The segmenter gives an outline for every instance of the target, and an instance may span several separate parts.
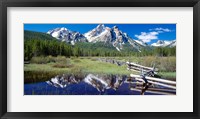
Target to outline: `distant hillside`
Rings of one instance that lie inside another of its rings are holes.
[[[24,30],[24,40],[55,40],[57,39],[48,34],[40,32],[36,32],[32,31]]]
[[[74,46],[81,48],[83,50],[87,51],[91,50],[93,52],[98,52],[98,55],[104,55],[102,56],[106,55],[103,53],[109,53],[107,52],[111,53],[110,55],[114,54],[112,55],[115,56],[115,54],[118,55],[128,56],[129,54],[133,54],[138,51],[132,47],[131,46],[130,44],[125,44],[123,45],[123,49],[119,52],[115,47],[114,48],[112,44],[100,42],[93,43],[85,42],[79,42]]]

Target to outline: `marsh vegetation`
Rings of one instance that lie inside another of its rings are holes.
[[[43,81],[49,80],[52,77],[56,75],[66,73],[78,75],[84,75],[89,73],[98,74],[111,74],[128,75],[131,73],[138,74],[140,73],[126,70],[127,66],[125,65],[119,66],[115,64],[104,62],[97,60],[100,58],[112,59],[123,62],[130,60],[130,61],[137,62],[142,65],[148,66],[152,66],[155,61],[156,63],[156,67],[158,67],[160,72],[158,73],[164,78],[175,78],[176,76],[176,58],[174,57],[159,57],[157,58],[149,56],[145,57],[115,57],[75,57],[67,58],[63,56],[51,57],[53,56],[49,56],[45,57],[34,57],[30,60],[30,64],[24,64],[24,76],[25,80],[24,81],[25,83],[29,83]]]

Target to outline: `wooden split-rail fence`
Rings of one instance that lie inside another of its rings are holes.
[[[130,74],[131,80],[135,80],[137,82],[133,82],[131,83],[135,83],[140,86],[142,87],[132,87],[131,90],[139,91],[140,89],[144,89],[144,86],[147,86],[147,84],[156,85],[164,88],[157,88],[151,87],[151,90],[149,89],[144,92],[148,92],[160,94],[171,94],[167,92],[176,92],[176,81],[169,80],[167,79],[153,77],[158,74],[158,69],[154,67],[148,67],[140,65],[136,63],[130,62],[126,62],[127,66],[127,69],[132,71],[141,72],[141,74],[140,75]]]
[[[126,62],[127,66],[128,66],[127,69],[130,70],[138,72],[141,72],[142,69],[144,72],[148,72],[154,70],[154,73],[157,74],[158,70],[157,68],[152,67],[148,67],[140,65],[136,63],[130,62]]]

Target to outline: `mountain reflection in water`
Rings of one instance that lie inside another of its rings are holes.
[[[48,84],[54,86],[58,88],[58,87],[60,88],[64,88],[71,84],[76,84],[82,81],[92,86],[98,90],[99,92],[103,92],[105,89],[109,89],[111,88],[115,90],[117,90],[120,85],[122,84],[122,80],[124,79],[125,81],[126,77],[127,76],[123,76],[119,77],[121,76],[112,75],[108,76],[109,75],[100,76],[98,75],[88,74],[86,77],[81,79],[80,77],[76,77],[73,75],[68,75],[56,76],[56,77],[51,79],[50,81],[46,81]]]
[[[146,85],[142,84],[139,82],[124,75],[125,76],[115,75],[99,75],[89,74],[84,77],[82,76],[77,76],[66,74],[62,74],[64,75],[59,75],[52,78],[48,81],[39,83],[29,84],[25,84],[24,87],[24,91],[25,95],[142,95],[172,95],[177,94],[175,90],[166,89],[162,87],[154,85]]]

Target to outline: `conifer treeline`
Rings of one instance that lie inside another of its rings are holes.
[[[86,42],[76,43],[74,46],[66,43],[65,42],[61,42],[57,40],[37,40],[33,39],[35,40],[25,40],[24,43],[24,56],[25,60],[29,60],[34,56],[49,56],[47,55],[57,56],[59,55],[68,57],[73,56],[79,57],[80,56],[100,56],[104,57],[125,56],[150,56],[148,55],[155,56],[175,56],[176,54],[176,47],[172,48],[147,48],[141,49],[141,52],[139,52],[135,50],[130,46],[124,46],[124,50],[123,50],[120,52],[115,49],[112,45],[113,44],[97,43],[88,43]]]
[[[124,56],[150,56],[148,55],[155,56],[175,56],[176,54],[176,47],[172,48],[159,48],[147,47],[143,49],[141,49],[141,52],[139,52],[129,44],[125,44],[123,45],[123,49],[121,52],[117,51],[115,47],[114,48],[112,44],[99,42],[100,43],[95,43],[81,42],[77,43],[73,46],[64,42],[59,41],[50,35],[45,33],[29,31],[24,30],[24,56],[25,60],[29,60],[34,56],[47,56],[49,55],[56,56],[60,55],[68,57],[73,56],[79,57],[80,56],[99,56],[103,57]]]

